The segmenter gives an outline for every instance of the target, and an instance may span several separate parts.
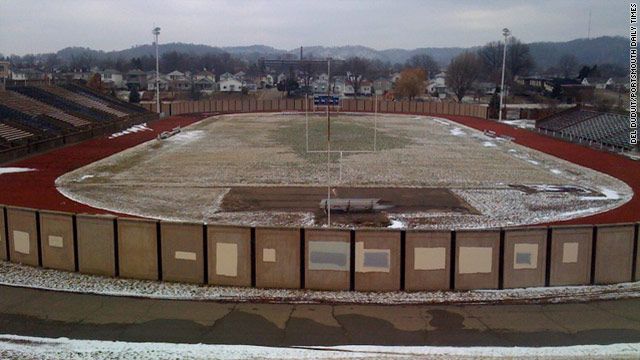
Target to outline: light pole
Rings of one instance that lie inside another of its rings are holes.
[[[331,206],[330,202],[331,200],[331,177],[330,166],[331,158],[330,160],[331,146],[331,134],[330,111],[330,106],[332,99],[333,94],[331,87],[331,57],[327,61],[327,80],[328,84],[327,93],[327,110],[326,114],[327,118],[327,204],[327,226],[330,227],[331,225]]]
[[[511,33],[509,29],[504,27],[503,31],[503,35],[505,39],[503,51],[502,75],[501,79],[500,96],[499,121],[503,120],[502,119],[503,102],[504,90],[505,67],[506,62],[506,58],[507,40]]]
[[[160,33],[160,27],[155,27],[152,31],[152,32],[155,37],[155,41],[156,63],[156,77],[155,81],[156,95],[156,99],[157,113],[160,114],[161,112],[160,104],[159,81],[159,66],[158,43],[158,37]]]

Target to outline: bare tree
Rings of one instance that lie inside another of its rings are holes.
[[[558,69],[562,72],[563,77],[566,78],[572,77],[575,73],[577,69],[578,65],[578,61],[575,55],[571,54],[564,54],[558,61],[557,65]]]
[[[452,60],[447,69],[447,86],[453,89],[459,102],[472,87],[473,82],[478,78],[481,68],[481,63],[475,53],[471,52],[464,52],[452,59]]]
[[[528,46],[513,36],[508,45],[506,63],[506,78],[508,82],[511,82],[515,76],[528,73],[534,66],[534,62]],[[502,42],[490,42],[478,50],[478,56],[482,65],[482,75],[488,80],[497,83],[500,81],[502,66],[502,60],[504,45]]]
[[[433,78],[434,75],[438,73],[440,69],[439,65],[430,55],[426,54],[416,54],[406,61],[405,66],[412,68],[421,68],[425,73],[427,78]]]

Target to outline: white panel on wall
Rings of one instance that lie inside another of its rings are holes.
[[[493,250],[492,247],[459,247],[459,254],[458,264],[459,268],[459,274],[468,274],[491,273],[492,269],[492,254]]]
[[[308,246],[308,270],[315,270],[349,271],[350,267],[350,244],[342,241],[309,241]]]
[[[276,250],[272,248],[264,248],[263,251],[263,262],[276,262]]]
[[[14,251],[18,253],[25,254],[30,254],[30,238],[29,233],[21,231],[15,230],[13,232],[14,247]]]
[[[237,269],[238,255],[237,244],[233,243],[222,243],[218,242],[216,245],[216,275],[235,277],[237,276]]]
[[[565,263],[577,263],[578,261],[578,257],[579,243],[577,242],[565,242],[564,244],[563,242],[563,247],[562,262]]]
[[[196,261],[198,255],[194,252],[182,251],[176,251],[174,255],[175,259],[180,260]]]
[[[356,272],[360,272],[364,273],[369,272],[390,272],[390,249],[364,249],[364,242],[356,242],[356,255],[355,268]]]
[[[518,243],[514,245],[514,258],[513,269],[537,269],[538,253],[538,244],[526,243]]]
[[[62,248],[63,246],[63,237],[50,235],[48,238],[48,242],[50,247]]]
[[[445,269],[446,263],[446,247],[416,247],[414,250],[414,270],[440,270]]]

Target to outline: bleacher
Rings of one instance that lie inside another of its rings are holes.
[[[155,119],[157,116],[141,107],[121,101],[78,84],[69,83],[59,86],[40,83],[14,84],[6,89],[0,91],[0,162],[7,161],[24,155],[83,140],[102,134],[109,134],[131,125]]]
[[[558,135],[579,142],[585,142],[602,147],[611,147],[630,150],[634,147],[629,144],[629,126],[628,117],[624,115],[609,113],[604,113],[576,108],[571,110],[558,113],[546,118],[539,120],[536,125],[538,129]]]
[[[146,110],[138,106],[120,101],[112,97],[105,95],[101,94],[86,87],[83,87],[73,83],[62,84],[61,86],[66,89],[75,93],[92,99],[99,102],[103,103],[105,105],[128,114],[142,113],[146,112]]]
[[[8,90],[10,90],[32,98],[36,100],[58,108],[69,114],[71,114],[89,121],[110,121],[116,118],[112,115],[93,108],[83,106],[48,92],[36,87],[28,86],[24,86],[22,87],[13,87]]]

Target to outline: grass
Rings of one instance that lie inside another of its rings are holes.
[[[366,121],[351,118],[347,120],[339,116],[331,118],[331,151],[374,151],[374,125],[372,120]],[[291,147],[295,153],[310,162],[326,162],[326,153],[307,153],[306,148],[306,121],[282,122],[279,127],[271,131],[270,136],[278,144]],[[327,123],[326,118],[314,116],[309,118],[309,151],[327,151]],[[385,133],[378,129],[376,139],[376,150],[383,150],[399,149],[411,144],[412,140],[407,137]],[[340,154],[335,153],[331,155],[332,163],[338,160]],[[350,156],[346,152],[343,157]]]

